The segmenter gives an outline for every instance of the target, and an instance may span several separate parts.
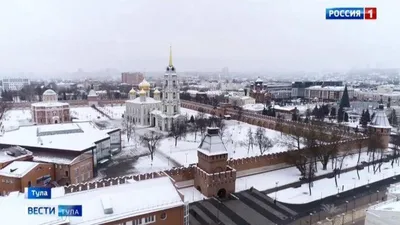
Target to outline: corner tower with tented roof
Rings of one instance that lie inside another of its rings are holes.
[[[378,136],[379,137],[379,141],[381,141],[381,147],[385,149],[389,147],[388,146],[390,139],[390,135],[392,127],[390,124],[388,119],[384,110],[384,105],[382,99],[381,99],[380,103],[374,117],[372,119],[369,125],[369,132]]]
[[[208,127],[206,134],[203,138],[198,148],[198,162],[195,168],[195,172],[194,185],[203,195],[209,197],[216,196],[220,198],[224,198],[235,192],[236,170],[227,164],[228,156],[228,152],[221,138],[219,128],[215,127]]]

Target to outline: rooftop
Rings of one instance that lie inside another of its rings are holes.
[[[2,169],[0,171],[0,175],[6,176],[13,177],[21,178],[22,177],[27,173],[36,167],[39,163],[27,161],[13,161],[13,162]]]
[[[219,128],[215,127],[207,127],[207,132],[200,144],[198,148],[198,151],[202,152],[204,154],[209,156],[223,154],[228,154],[228,152],[223,142],[219,133]]]
[[[383,109],[383,105],[380,105],[380,107],[376,112],[374,118],[373,116],[371,123],[370,121],[370,126],[378,128],[392,128],[392,127],[389,122],[385,112]]]
[[[59,106],[65,106],[69,105],[69,103],[61,102],[35,102],[37,103],[32,103],[31,106],[38,107],[44,107]]]
[[[150,104],[161,103],[161,101],[157,100],[153,99],[155,98],[147,97],[146,96],[145,101],[141,101],[141,99],[142,98],[138,97],[133,100],[127,100],[126,103],[144,104]]]
[[[71,225],[78,224],[85,225],[109,223],[126,218],[137,216],[152,212],[181,206],[184,204],[178,192],[171,181],[167,176],[158,178],[123,184],[66,194],[63,187],[52,189],[52,200],[40,200],[38,199],[33,202],[31,200],[25,199],[24,195],[16,195],[0,198],[0,216],[5,224],[30,224],[34,225],[45,224],[55,224],[60,217],[54,216],[40,216],[35,217],[25,214],[26,208],[29,204],[36,205],[82,205],[83,213],[83,217],[69,217],[68,220]],[[105,207],[112,208],[112,213],[105,215]],[[103,205],[105,198],[108,203]]]
[[[11,146],[13,147],[3,148],[5,149],[0,149],[0,163],[1,163],[17,159],[23,157],[27,155],[31,155],[33,154],[29,151],[21,147],[17,146]]]
[[[75,151],[82,151],[93,147],[95,142],[109,137],[108,130],[100,130],[91,122],[77,122],[75,123],[56,124],[46,125],[40,125],[22,126],[18,129],[4,133],[2,137],[0,137],[0,144],[11,145],[17,145],[27,147],[49,148],[53,149]]]
[[[320,90],[326,90],[339,91],[343,91],[345,87],[346,86],[312,86],[305,89]],[[353,88],[352,87],[348,87],[347,86],[348,90],[353,90]]]

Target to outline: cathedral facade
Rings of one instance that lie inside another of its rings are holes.
[[[126,110],[125,114],[127,119],[134,121],[136,125],[157,127],[162,131],[170,131],[173,123],[177,120],[183,120],[186,116],[181,115],[180,104],[180,96],[179,98],[180,89],[177,74],[172,62],[172,51],[170,50],[169,64],[163,77],[162,97],[160,91],[156,90],[154,92],[154,98],[150,98],[150,84],[145,80],[139,84],[139,97],[136,97],[137,93],[133,88],[130,92],[130,100],[126,101]]]

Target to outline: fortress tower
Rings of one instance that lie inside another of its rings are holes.
[[[196,167],[195,165],[195,172],[194,185],[203,195],[209,197],[216,196],[220,198],[224,198],[235,192],[236,170],[227,164],[228,156],[228,152],[219,134],[219,128],[213,127],[209,127],[198,149],[198,162]]]
[[[381,141],[381,147],[385,149],[388,148],[389,140],[390,140],[391,126],[384,110],[384,106],[382,100],[381,101],[378,108],[379,109],[375,112],[375,116],[372,119],[369,125],[369,130],[372,134],[376,134],[379,138],[379,141]]]

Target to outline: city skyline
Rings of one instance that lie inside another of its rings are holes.
[[[309,4],[299,3],[292,0],[282,1],[231,1],[223,0],[216,2],[209,1],[193,2],[174,0],[166,2],[157,0],[147,1],[84,1],[53,2],[45,0],[32,2],[20,0],[1,3],[0,18],[4,25],[0,27],[0,73],[14,73],[23,72],[46,73],[72,72],[81,68],[85,71],[95,71],[111,68],[121,71],[163,71],[168,64],[169,46],[172,45],[174,60],[178,71],[218,71],[225,67],[234,72],[260,72],[269,71],[282,72],[331,70],[336,71],[369,67],[397,67],[396,56],[400,54],[400,44],[396,42],[397,32],[394,28],[400,25],[400,21],[391,19],[395,17],[396,2],[382,1],[325,1],[307,0]],[[374,6],[378,8],[378,19],[374,21],[325,21],[325,8],[351,6]]]

